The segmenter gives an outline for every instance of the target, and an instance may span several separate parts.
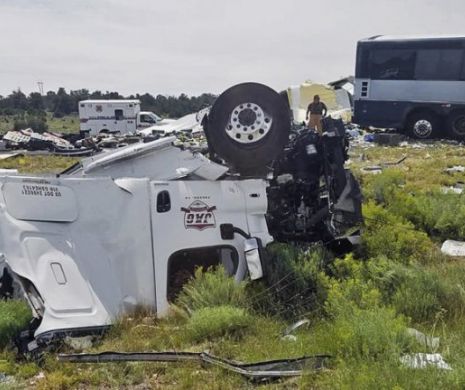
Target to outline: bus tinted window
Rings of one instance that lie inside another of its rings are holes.
[[[426,49],[422,50],[418,50],[415,71],[415,79],[420,80],[458,80],[461,78],[463,54],[463,50],[451,49],[433,50],[435,49]]]
[[[407,49],[376,49],[372,51],[371,60],[371,65],[370,74],[372,79],[391,79],[404,80],[413,78],[415,66],[415,51]]]

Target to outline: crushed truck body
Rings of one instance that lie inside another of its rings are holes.
[[[118,316],[129,313],[140,305],[149,306],[159,315],[167,314],[170,303],[198,266],[207,267],[222,264],[228,273],[238,281],[248,276],[258,280],[262,275],[263,249],[274,240],[293,242],[332,242],[342,239],[361,219],[359,185],[345,166],[347,143],[342,122],[325,120],[325,134],[321,137],[308,128],[292,128],[289,106],[278,93],[260,84],[246,83],[233,87],[222,94],[203,121],[209,147],[209,157],[173,145],[175,136],[142,143],[86,158],[56,177],[0,176],[0,246],[8,271],[19,284],[33,311],[35,320],[31,329],[31,349],[67,335],[98,332],[111,325]]]

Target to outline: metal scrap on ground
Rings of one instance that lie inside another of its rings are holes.
[[[261,382],[286,377],[300,376],[305,372],[316,371],[326,368],[331,355],[322,355],[306,356],[298,358],[262,361],[254,363],[245,363],[218,358],[206,352],[194,353],[196,352],[129,352],[125,353],[119,352],[104,352],[93,354],[62,354],[58,355],[57,359],[62,362],[85,363],[99,363],[139,361],[150,362],[177,362],[194,361],[220,367],[229,371],[237,373],[246,377],[252,380]]]

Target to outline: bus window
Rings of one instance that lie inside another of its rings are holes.
[[[372,79],[385,79],[404,80],[413,79],[415,64],[415,51],[407,49],[376,49],[372,51],[370,75]]]
[[[455,49],[444,49],[440,50],[430,49],[426,49],[422,50],[418,50],[415,71],[415,80],[459,80],[461,77],[463,54],[463,50]]]

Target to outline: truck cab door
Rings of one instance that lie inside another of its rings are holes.
[[[152,207],[151,205],[154,262],[157,309],[157,314],[161,315],[167,312],[173,289],[171,284],[175,284],[185,275],[189,276],[196,267],[201,266],[205,268],[222,263],[229,272],[236,275],[242,267],[246,273],[244,248],[245,242],[243,237],[236,235],[231,239],[223,239],[220,230],[220,225],[228,223],[248,231],[244,193],[239,185],[232,181],[153,181],[150,186]],[[216,259],[216,264],[212,261]]]

